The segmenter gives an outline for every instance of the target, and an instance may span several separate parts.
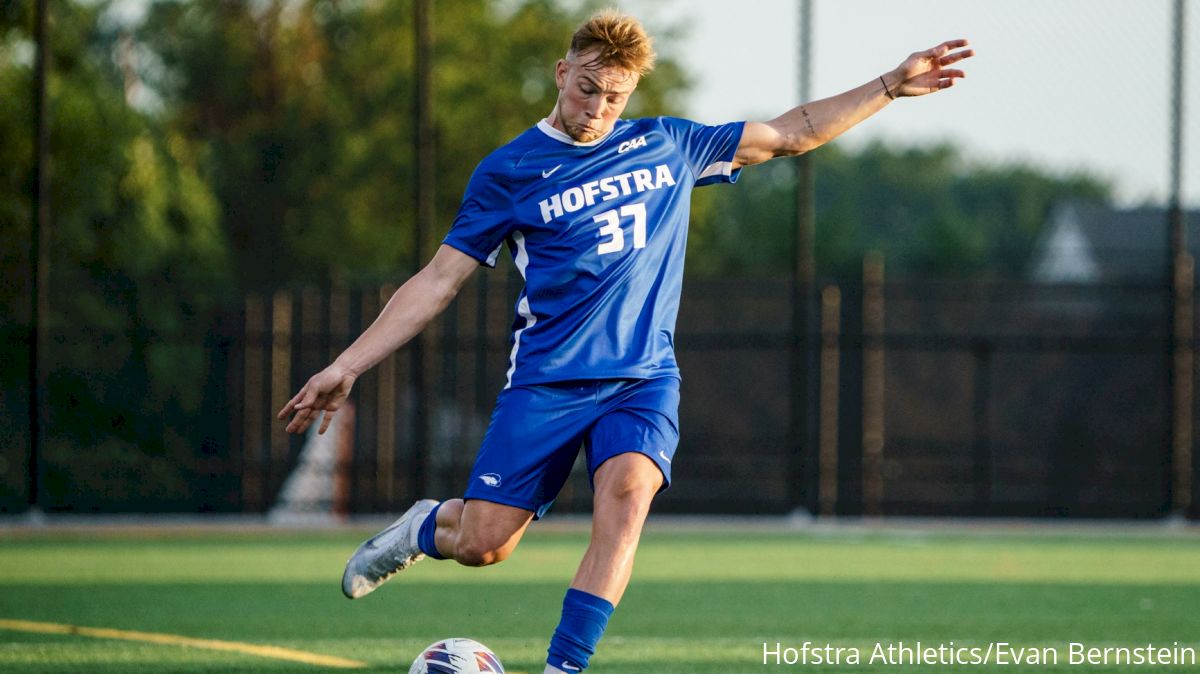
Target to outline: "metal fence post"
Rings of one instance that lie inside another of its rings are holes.
[[[992,493],[991,484],[992,478],[991,425],[989,404],[991,395],[991,369],[994,346],[985,339],[973,340],[972,353],[974,358],[972,439],[974,498],[975,510],[974,515],[987,515],[992,509]]]
[[[268,456],[266,489],[262,506],[269,507],[287,474],[291,440],[283,425],[274,422],[273,413],[283,407],[291,397],[293,304],[291,291],[279,290],[272,297],[271,319],[269,324],[270,336],[270,368],[268,408],[265,415],[269,428],[268,434],[270,451]]]
[[[838,414],[840,381],[839,370],[841,354],[840,349],[841,291],[836,285],[828,285],[821,291],[821,326],[819,420],[818,490],[819,514],[823,516],[836,515],[838,494]]]
[[[36,521],[41,515],[43,502],[41,472],[41,443],[46,416],[43,411],[46,391],[46,372],[42,365],[45,341],[45,325],[49,310],[49,267],[51,238],[49,152],[49,126],[46,106],[47,64],[50,54],[47,38],[47,0],[37,0],[35,21],[34,110],[35,169],[34,174],[31,237],[31,296],[28,374],[29,388],[28,418],[30,429],[28,464],[28,488],[27,501],[30,515]]]
[[[1177,515],[1185,515],[1191,507],[1192,485],[1194,392],[1194,320],[1193,301],[1195,270],[1192,255],[1182,251],[1174,262],[1174,325],[1172,418],[1172,471],[1173,475],[1172,510]]]
[[[1194,359],[1193,355],[1192,290],[1194,283],[1193,261],[1188,253],[1187,234],[1182,199],[1183,126],[1185,22],[1185,3],[1181,0],[1174,0],[1172,16],[1172,83],[1171,90],[1168,228],[1169,232],[1168,281],[1168,331],[1169,405],[1171,441],[1170,460],[1172,477],[1168,478],[1170,494],[1169,508],[1175,515],[1185,516],[1191,508],[1193,484]]]
[[[796,159],[796,218],[793,238],[792,311],[790,362],[791,383],[789,417],[788,498],[792,509],[805,508],[815,511],[820,508],[818,497],[820,476],[813,474],[812,468],[819,464],[818,449],[813,446],[814,411],[817,358],[817,336],[814,321],[816,317],[814,236],[815,206],[815,185],[812,157],[806,154]],[[809,100],[812,66],[812,0],[799,0],[800,40],[798,53],[799,96],[802,101]]]
[[[415,149],[416,161],[415,182],[416,213],[413,252],[413,274],[417,273],[427,261],[425,239],[434,224],[434,194],[436,170],[433,133],[431,13],[433,8],[430,0],[417,0],[414,4],[416,89],[414,98],[415,112]],[[415,394],[413,409],[413,460],[410,473],[410,494],[425,495],[429,485],[431,406],[433,391],[428,378],[426,345],[433,341],[418,333],[410,343],[412,384]]]
[[[863,364],[863,418],[862,422],[863,482],[863,514],[870,516],[882,516],[884,490],[883,467],[885,399],[884,344],[884,259],[880,253],[871,253],[864,258],[863,269],[864,294],[863,301],[863,329],[864,341]]]
[[[242,458],[241,463],[241,504],[243,511],[256,511],[262,509],[264,488],[262,474],[262,429],[264,414],[264,371],[266,328],[265,306],[262,298],[254,293],[245,297],[244,316],[243,381],[244,390]]]
[[[386,511],[394,509],[396,497],[395,491],[396,461],[396,431],[397,407],[396,384],[397,357],[393,353],[380,362],[377,369],[377,410],[376,489],[378,500]],[[397,289],[394,285],[386,284],[378,288],[377,297],[380,312]]]

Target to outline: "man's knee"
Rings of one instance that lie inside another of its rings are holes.
[[[469,501],[464,508],[454,546],[453,558],[464,566],[486,566],[504,561],[516,547],[533,515],[530,511],[508,506],[481,501]]]
[[[657,492],[662,479],[656,480],[648,476],[636,476],[629,479],[611,483],[605,486],[601,491],[602,498],[618,502],[635,503],[649,502]]]
[[[626,453],[615,457],[601,467],[597,474],[597,497],[602,500],[617,503],[647,505],[657,493],[663,482],[663,475],[655,463],[645,456],[637,453]]]
[[[460,564],[465,566],[478,567],[496,564],[507,559],[515,546],[506,541],[497,541],[486,536],[464,537],[460,538],[455,550],[454,558]]]

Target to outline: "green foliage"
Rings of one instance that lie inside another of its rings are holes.
[[[140,465],[138,456],[171,456],[175,483],[182,482],[196,450],[193,439],[208,367],[202,336],[212,328],[212,314],[228,290],[227,246],[219,226],[217,201],[200,174],[189,141],[127,104],[120,74],[111,57],[115,40],[103,29],[104,4],[51,3],[51,65],[48,93],[51,188],[50,313],[46,318],[51,340],[43,357],[48,369],[47,504],[52,507],[80,491],[105,495],[117,484],[143,484],[146,474],[120,476],[71,468],[81,450],[117,463]],[[33,159],[32,124],[32,60],[12,55],[31,44],[32,12],[4,12],[4,49],[0,64],[0,98],[15,104],[0,108],[0,137],[17,141],[0,144],[5,172],[0,182],[0,237],[6,282],[0,289],[1,327],[10,334],[22,334],[28,321]],[[8,419],[24,417],[24,348],[5,363],[0,401]],[[56,484],[56,474],[71,474],[72,484]]]
[[[237,273],[245,288],[261,288],[296,282],[323,282],[330,278],[395,280],[400,269],[410,269],[415,207],[415,99],[413,2],[296,2],[166,2],[156,4],[138,36],[161,60],[160,67],[147,70],[146,78],[167,103],[166,124],[208,150],[207,174],[222,206],[222,224],[232,243]],[[546,115],[554,105],[553,64],[563,54],[579,17],[550,0],[498,3],[481,0],[432,3],[434,127],[437,150],[436,226],[424,244],[428,251],[442,238],[474,166],[487,154]],[[670,113],[665,100],[683,84],[678,67],[668,60],[639,90],[637,111],[648,114]]]
[[[881,250],[886,256],[889,274],[964,277],[1018,276],[1023,272],[1041,228],[1055,203],[1072,197],[1107,202],[1110,191],[1106,183],[1087,175],[1058,176],[1024,165],[979,166],[964,160],[959,150],[947,145],[924,148],[899,148],[876,142],[849,153],[836,144],[817,150],[812,157],[816,179],[816,253],[819,273],[854,278],[861,274],[861,258],[867,250]],[[697,274],[786,273],[790,268],[795,212],[795,163],[778,161],[747,169],[739,182],[694,218],[689,267]]]

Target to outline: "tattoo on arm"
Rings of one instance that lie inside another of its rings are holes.
[[[814,136],[816,135],[815,129],[810,116],[807,110],[804,106],[800,106],[800,111],[804,119],[806,125],[810,134]]]

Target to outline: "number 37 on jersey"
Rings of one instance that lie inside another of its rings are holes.
[[[618,209],[611,209],[594,216],[594,221],[600,224],[599,234],[604,239],[599,244],[597,249],[598,255],[604,255],[619,252],[625,249],[625,234],[622,224],[623,220],[632,221],[633,249],[640,249],[646,247],[646,213],[645,204],[640,202],[622,206]]]

